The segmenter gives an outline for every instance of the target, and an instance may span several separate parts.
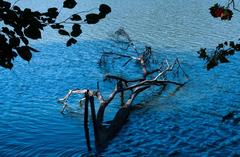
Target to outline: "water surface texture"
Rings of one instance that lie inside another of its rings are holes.
[[[196,51],[201,47],[213,48],[220,42],[227,40],[237,40],[240,26],[239,15],[235,15],[231,22],[223,22],[212,18],[208,12],[208,8],[217,1],[201,0],[173,0],[169,1],[161,0],[123,0],[119,1],[107,0],[79,0],[79,10],[96,7],[101,3],[109,4],[112,8],[112,13],[105,19],[95,26],[83,26],[83,34],[77,45],[67,49],[64,44],[65,39],[56,35],[56,33],[49,30],[44,35],[44,41],[34,42],[34,47],[42,51],[34,54],[33,60],[29,63],[23,62],[19,57],[12,71],[0,68],[0,86],[1,90],[0,99],[1,110],[0,119],[0,156],[80,156],[86,152],[86,148],[83,127],[83,118],[82,109],[75,107],[78,112],[64,115],[60,114],[61,105],[57,104],[57,99],[62,97],[70,88],[85,88],[96,89],[96,81],[101,81],[104,73],[98,66],[99,54],[103,47],[110,47],[109,34],[120,27],[124,27],[136,43],[144,43],[153,47],[153,51],[169,59],[179,58],[190,77],[191,81],[176,93],[167,92],[160,96],[154,96],[145,102],[144,108],[135,112],[130,116],[129,121],[114,140],[110,142],[109,147],[100,155],[105,156],[216,156],[240,156],[240,125],[233,126],[231,122],[221,123],[221,116],[233,110],[239,110],[240,99],[239,80],[240,70],[239,65],[239,54],[230,58],[231,63],[222,65],[208,72],[204,67],[204,63],[197,58]],[[43,9],[53,5],[60,6],[57,0],[52,1],[44,0],[37,2],[33,0],[21,0],[18,5]],[[77,106],[79,97],[74,95],[70,102],[73,106]],[[114,115],[116,107],[112,105],[108,111],[109,118]],[[102,87],[105,91],[111,89],[111,84],[106,84]],[[63,11],[63,17],[67,17],[67,11]]]

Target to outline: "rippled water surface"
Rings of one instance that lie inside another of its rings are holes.
[[[102,3],[106,3],[112,6],[112,13],[105,19],[96,25],[88,27],[84,26],[84,32],[79,43],[71,48],[66,48],[63,43],[65,39],[55,35],[56,33],[48,30],[44,35],[44,41],[34,42],[34,46],[39,49],[41,53],[35,53],[33,59],[30,63],[22,62],[20,58],[16,59],[14,69],[10,71],[0,68],[0,85],[1,89],[0,100],[1,109],[0,120],[0,156],[80,156],[86,152],[83,128],[83,117],[82,110],[76,107],[77,112],[64,115],[60,114],[61,105],[57,104],[56,100],[64,95],[70,88],[96,88],[96,82],[101,81],[104,71],[100,70],[97,63],[101,49],[110,45],[109,34],[122,26],[127,30],[136,43],[142,42],[153,47],[154,52],[171,59],[178,57],[191,78],[190,82],[176,93],[168,92],[161,96],[154,96],[145,102],[143,109],[133,112],[127,123],[116,138],[110,143],[108,147],[101,155],[108,156],[240,156],[240,125],[233,126],[231,122],[223,124],[221,122],[221,116],[232,110],[238,110],[240,102],[239,77],[240,73],[239,62],[239,54],[231,57],[231,63],[219,66],[209,72],[204,69],[204,63],[197,58],[196,51],[201,47],[212,48],[220,42],[226,40],[237,40],[240,26],[238,14],[229,22],[223,22],[212,18],[208,12],[208,8],[216,1],[202,0],[173,0],[169,1],[159,0],[123,0],[119,1],[107,0],[102,1],[94,0],[79,0],[79,10],[86,8],[92,8]],[[31,0],[21,0],[18,5],[27,6],[32,6],[36,8],[43,9],[53,5],[60,5],[57,0],[51,1],[43,0],[39,2]],[[73,107],[77,105],[79,97],[75,96],[70,101]],[[109,117],[113,116],[116,107],[112,106],[108,111]],[[104,90],[112,89],[109,84],[102,84]]]

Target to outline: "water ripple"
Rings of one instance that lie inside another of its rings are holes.
[[[157,0],[139,1],[127,0],[118,1],[104,0],[100,3],[106,3],[111,5],[113,11],[107,18],[94,27],[83,27],[84,33],[79,43],[70,49],[66,48],[62,43],[64,39],[56,37],[55,32],[49,31],[44,35],[47,39],[37,43],[34,46],[42,52],[33,55],[33,59],[30,64],[23,62],[19,58],[15,61],[16,65],[12,71],[1,70],[0,84],[1,88],[0,103],[2,108],[0,116],[0,156],[79,156],[86,153],[86,149],[83,128],[83,116],[81,108],[77,106],[79,97],[73,97],[70,103],[78,112],[65,115],[59,113],[61,106],[56,103],[57,98],[61,97],[71,88],[91,88],[95,90],[97,79],[106,91],[111,89],[111,84],[101,82],[104,71],[98,68],[99,51],[104,47],[113,48],[112,43],[108,40],[108,34],[122,26],[127,30],[135,41],[148,44],[163,58],[173,59],[177,56],[190,75],[192,81],[176,93],[166,92],[160,98],[157,94],[150,100],[145,100],[145,106],[142,110],[136,111],[132,114],[129,121],[116,138],[111,142],[109,146],[101,155],[106,156],[157,156],[240,156],[239,142],[240,136],[239,132],[240,126],[233,126],[231,122],[221,124],[221,116],[232,110],[239,110],[239,80],[240,68],[236,66],[239,62],[239,54],[230,58],[231,63],[222,65],[208,72],[204,68],[204,63],[197,58],[196,51],[201,47],[212,48],[220,42],[227,40],[236,40],[236,35],[239,31],[239,17],[235,16],[231,22],[223,22],[212,18],[208,12],[208,8],[213,2],[206,0],[197,1],[193,0],[181,0],[169,1]],[[31,0],[24,2],[19,1],[19,5],[31,6],[42,9],[48,7],[49,3],[38,2]],[[100,1],[92,0],[82,0],[81,7],[91,8],[98,5]],[[107,119],[111,119],[116,108],[113,104],[108,111]],[[58,5],[57,1],[50,2]],[[120,70],[119,73],[127,73]]]

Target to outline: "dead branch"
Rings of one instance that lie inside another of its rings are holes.
[[[88,122],[88,104],[89,98],[88,91],[86,91],[85,96],[86,100],[85,101],[84,116],[84,124],[85,134],[86,140],[88,151],[91,151],[90,137],[89,133]]]
[[[88,149],[91,149],[89,141],[89,133],[87,125],[88,121],[88,103],[90,102],[91,111],[94,129],[95,141],[97,147],[104,147],[107,143],[108,140],[112,139],[121,128],[126,122],[130,113],[132,104],[139,94],[154,86],[158,86],[162,87],[159,93],[162,93],[167,85],[172,84],[178,86],[178,88],[183,86],[187,83],[188,79],[187,75],[183,69],[178,59],[174,60],[173,64],[169,64],[168,60],[166,60],[157,66],[157,68],[151,69],[150,64],[153,58],[153,53],[151,47],[146,46],[144,51],[141,53],[136,53],[133,55],[123,53],[107,52],[103,52],[100,62],[103,58],[122,59],[129,59],[123,64],[126,65],[133,60],[135,64],[137,64],[141,71],[142,76],[139,78],[130,79],[118,76],[119,75],[106,74],[104,80],[112,80],[115,82],[115,86],[110,95],[105,97],[101,94],[100,90],[99,83],[97,83],[97,90],[93,91],[85,89],[79,89],[71,90],[67,93],[65,97],[58,101],[64,104],[63,111],[66,107],[66,103],[69,98],[72,94],[78,94],[85,95],[81,102],[85,101],[84,125],[86,138]],[[115,99],[118,94],[120,97],[120,108],[115,115],[112,121],[110,121],[108,126],[104,125],[104,118],[105,110],[110,103]],[[185,78],[185,81],[181,82],[175,81],[173,77],[171,80],[167,79],[168,73],[173,74],[181,72]],[[134,45],[132,41],[125,31],[119,30],[116,34],[126,36],[127,39],[130,45]],[[98,102],[99,109],[96,114],[94,101],[95,97]]]

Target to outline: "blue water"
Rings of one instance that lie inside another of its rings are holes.
[[[33,59],[30,63],[24,62],[19,58],[15,61],[15,66],[13,70],[0,69],[0,85],[1,89],[0,98],[1,111],[0,118],[0,156],[80,156],[86,152],[86,148],[83,127],[83,117],[82,110],[78,105],[79,96],[72,96],[70,103],[74,111],[63,116],[60,112],[62,106],[57,103],[57,99],[63,97],[70,88],[85,88],[96,89],[96,81],[100,81],[103,89],[107,91],[111,90],[111,85],[102,83],[102,77],[105,71],[99,68],[97,63],[101,49],[110,46],[109,35],[122,25],[137,43],[144,43],[153,47],[154,52],[165,58],[173,59],[177,56],[190,76],[190,82],[176,93],[168,91],[161,96],[154,95],[151,99],[144,101],[144,108],[132,113],[127,123],[116,138],[110,142],[109,147],[100,155],[105,156],[240,156],[240,135],[239,131],[240,125],[233,126],[231,122],[221,123],[221,116],[233,110],[239,110],[240,82],[239,54],[230,58],[231,63],[222,65],[208,72],[204,67],[204,62],[198,59],[196,52],[200,47],[212,48],[220,42],[227,40],[237,40],[240,26],[238,14],[229,22],[223,22],[212,18],[208,12],[208,8],[217,1],[176,0],[168,2],[161,0],[141,0],[137,1],[131,0],[114,1],[110,0],[99,1],[95,0],[84,0],[78,2],[82,5],[78,9],[91,8],[101,3],[106,3],[112,6],[112,13],[105,19],[98,24],[90,27],[84,26],[84,32],[77,45],[67,49],[64,44],[65,39],[48,30],[44,35],[44,40],[34,43],[34,47],[42,51],[34,54]],[[30,0],[18,2],[23,6],[31,6],[42,9],[52,5],[60,5],[55,1],[44,0],[40,2]],[[107,118],[111,118],[117,106],[111,105],[107,112]],[[67,11],[63,12],[66,17]]]

